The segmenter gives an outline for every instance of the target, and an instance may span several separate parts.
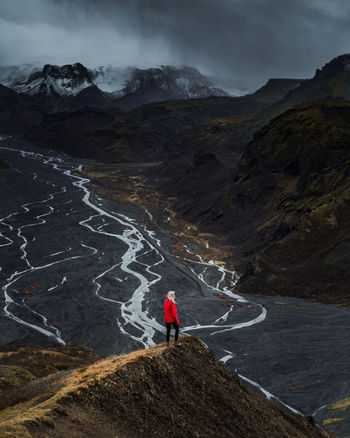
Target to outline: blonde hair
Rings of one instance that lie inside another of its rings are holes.
[[[171,302],[175,302],[175,291],[169,291],[167,295],[167,296]]]

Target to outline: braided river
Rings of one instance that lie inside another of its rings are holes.
[[[317,423],[321,421],[327,406],[350,395],[349,362],[350,312],[341,308],[292,298],[251,296],[244,297],[233,292],[238,278],[235,272],[228,270],[220,263],[204,259],[193,250],[158,228],[149,212],[134,204],[124,204],[101,197],[91,190],[88,179],[78,175],[86,162],[56,151],[39,149],[17,138],[0,136],[0,157],[10,162],[10,169],[0,170],[0,273],[1,285],[0,308],[0,346],[27,344],[42,346],[54,343],[70,342],[91,347],[95,352],[103,356],[123,353],[164,341],[163,303],[167,290],[175,290],[181,334],[199,336],[207,346],[215,351],[217,358],[236,371],[249,386],[293,410],[304,415],[313,415]],[[182,256],[171,250],[181,244]]]

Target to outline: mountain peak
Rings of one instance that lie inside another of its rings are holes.
[[[44,65],[43,69],[38,71],[34,71],[27,79],[14,83],[12,88],[19,92],[31,95],[40,94],[53,95],[51,94],[66,95],[75,95],[85,88],[93,85],[91,74],[87,68],[80,63],[74,63],[61,66],[49,64]]]
[[[317,69],[315,75],[314,79],[325,79],[330,77],[338,73],[345,71],[350,71],[350,54],[344,54],[334,58],[323,66],[322,69]]]
[[[164,65],[163,66],[144,69],[135,68],[125,82],[124,87],[115,93],[116,97],[121,98],[118,105],[122,110],[130,110],[143,104],[159,101],[179,99],[205,98],[213,96],[228,96],[226,92],[218,88],[214,87],[213,83],[196,69],[188,66],[183,67]]]
[[[72,64],[68,64],[61,66],[49,64],[44,65],[41,74],[46,77],[50,75],[54,77],[67,77],[71,76],[72,77],[83,76],[91,81],[91,76],[87,68],[80,63],[76,63]]]

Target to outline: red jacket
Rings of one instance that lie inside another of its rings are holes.
[[[171,322],[175,321],[178,325],[179,323],[179,321],[177,316],[176,307],[174,302],[170,301],[168,297],[166,297],[166,299],[164,303],[164,310],[165,318],[165,322]]]

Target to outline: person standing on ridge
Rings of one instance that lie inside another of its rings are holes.
[[[170,337],[171,325],[173,325],[175,329],[175,346],[179,346],[182,344],[178,342],[179,332],[179,321],[177,315],[176,307],[175,302],[175,291],[169,291],[167,295],[166,299],[164,303],[164,312],[167,331],[166,338],[168,348],[170,345]]]

